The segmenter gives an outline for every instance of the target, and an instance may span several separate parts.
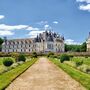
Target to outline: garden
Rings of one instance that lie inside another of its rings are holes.
[[[73,78],[79,82],[88,90],[90,90],[90,57],[88,56],[76,56],[65,54],[58,55],[58,56],[51,53],[51,55],[49,52],[49,59],[55,64],[67,73]]]
[[[37,61],[37,57],[36,59],[37,55],[35,52],[31,55],[27,54],[12,53],[10,55],[6,55],[6,57],[0,57],[0,90],[2,90],[6,88],[11,82],[25,71],[32,65]]]

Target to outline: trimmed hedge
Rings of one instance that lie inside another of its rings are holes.
[[[65,61],[69,61],[70,59],[70,57],[66,54],[62,54],[60,57],[61,64],[62,63]]]
[[[25,56],[22,54],[20,54],[17,59],[17,61],[21,61],[25,62],[26,60]]]
[[[14,62],[11,58],[4,58],[3,63],[4,65],[8,67],[12,65]]]

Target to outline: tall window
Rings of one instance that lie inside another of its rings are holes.
[[[53,44],[47,44],[47,48],[49,49],[53,49]]]

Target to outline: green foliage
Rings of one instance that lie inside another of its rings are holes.
[[[69,45],[65,44],[65,51],[68,52],[66,51],[75,52],[80,52],[81,45]]]
[[[61,64],[62,63],[65,61],[69,61],[70,59],[70,57],[66,54],[62,54],[60,57]]]
[[[34,52],[30,55],[34,58],[38,58],[36,57],[38,56],[36,52]]]
[[[83,64],[83,60],[77,60],[76,62],[76,66],[79,66]]]
[[[61,68],[66,72],[73,78],[79,82],[85,87],[86,87],[87,90],[90,90],[90,75],[84,73],[66,64],[63,64],[59,62],[59,60],[52,59],[51,61],[59,67]]]
[[[84,64],[80,66],[76,69],[78,69],[83,72],[86,73],[88,73],[89,75],[90,71],[90,66]]]
[[[10,53],[8,53],[0,52],[0,57],[10,57],[11,56]]]
[[[1,46],[4,40],[1,38],[0,39],[0,44]]]
[[[86,42],[85,42],[81,45],[69,45],[65,44],[65,49],[66,53],[67,51],[74,52],[86,52],[87,47],[86,46]]]
[[[1,37],[0,39],[0,52],[2,49],[2,44],[4,41]]]
[[[8,67],[9,66],[10,66],[15,62],[10,58],[4,58],[3,63],[4,65]]]
[[[15,58],[15,61],[18,62],[19,53],[13,52],[9,54],[12,56],[10,57]]]
[[[69,55],[70,59],[71,58],[75,57],[73,55]]]
[[[53,57],[54,53],[52,52],[48,52],[47,57]]]
[[[86,52],[87,46],[85,41],[81,46],[81,52]]]
[[[21,61],[25,62],[26,60],[25,56],[22,54],[20,54],[17,59],[17,61]]]
[[[7,72],[2,74],[1,76],[0,74],[0,90],[5,90],[6,87],[16,78],[26,70],[37,61],[37,59],[33,59],[29,61],[22,64],[11,70]]]

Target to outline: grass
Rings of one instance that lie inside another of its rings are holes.
[[[71,62],[72,61],[77,62],[75,61],[80,60],[78,61],[83,60],[83,63],[87,65],[90,65],[90,57],[87,58],[83,57],[76,57],[72,58]]]
[[[14,69],[11,70],[7,72],[2,74],[1,76],[0,74],[0,90],[4,90],[12,81],[26,70],[33,64],[34,64],[37,59],[33,59],[31,60],[26,62],[18,66]]]
[[[62,63],[61,64],[59,60],[51,59],[52,62],[62,69],[66,72],[73,78],[79,82],[88,90],[90,90],[90,75],[84,73],[74,68],[69,66],[69,65]]]

